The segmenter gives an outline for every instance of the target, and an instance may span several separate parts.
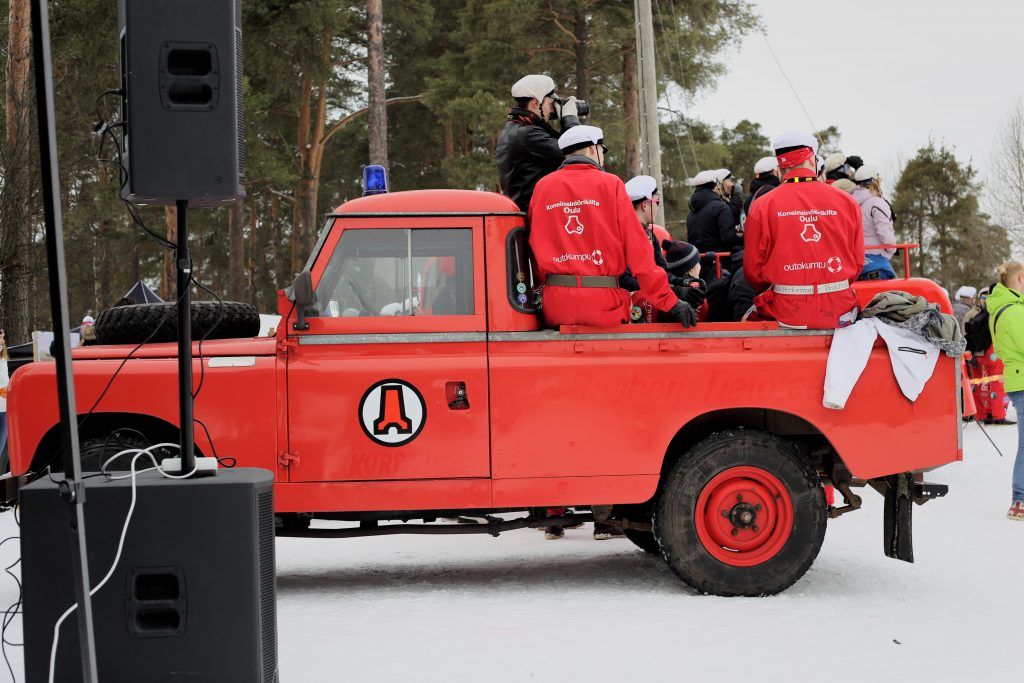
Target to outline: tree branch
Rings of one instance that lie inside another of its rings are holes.
[[[332,126],[320,140],[320,146],[324,145],[338,132],[344,127],[364,115],[368,112],[368,108],[364,107],[347,115]],[[417,101],[421,101],[425,95],[420,94],[419,95],[395,97],[385,100],[385,105],[398,104]]]

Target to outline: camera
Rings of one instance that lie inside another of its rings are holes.
[[[589,116],[590,110],[589,104],[585,101],[581,100],[576,100],[576,105],[579,119]],[[567,102],[567,98],[555,96],[552,99],[560,106]]]

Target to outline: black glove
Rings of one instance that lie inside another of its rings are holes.
[[[697,315],[693,308],[687,303],[680,300],[674,306],[668,313],[669,317],[679,321],[684,328],[694,327],[697,323]]]
[[[672,289],[679,299],[689,304],[695,309],[699,308],[706,299],[706,284],[699,278],[685,278],[683,282],[678,285],[672,287]]]

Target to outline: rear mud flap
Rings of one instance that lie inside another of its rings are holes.
[[[884,478],[887,485],[884,495],[884,552],[888,557],[913,563],[912,515],[914,486],[911,473],[902,473]]]

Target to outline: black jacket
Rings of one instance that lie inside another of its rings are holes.
[[[509,110],[507,122],[498,139],[496,149],[496,158],[501,187],[504,194],[512,199],[523,212],[527,212],[537,180],[558,169],[564,158],[557,142],[560,134],[537,116],[524,108],[514,107]],[[572,126],[566,121],[566,127]]]
[[[710,251],[719,252],[727,252],[737,247],[741,248],[743,243],[742,236],[737,234],[731,206],[709,188],[697,188],[689,200],[690,212],[687,217],[687,241],[695,246],[702,254]]]
[[[750,186],[750,195],[747,199],[744,205],[744,213],[749,214],[751,205],[754,198],[762,196],[780,185],[780,179],[774,175],[768,175],[765,179],[755,177]]]
[[[652,246],[654,260],[656,265],[665,270],[670,286],[685,286],[690,278],[675,275],[669,271],[668,266],[661,247],[652,231],[645,227],[644,230]],[[619,277],[619,287],[631,292],[640,290],[640,286],[637,280],[628,269]]]

